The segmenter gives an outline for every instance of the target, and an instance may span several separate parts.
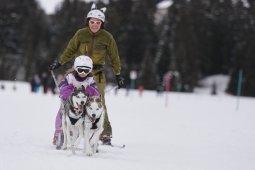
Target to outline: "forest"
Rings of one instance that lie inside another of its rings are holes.
[[[226,92],[236,96],[239,75],[242,71],[242,96],[255,96],[255,1],[251,0],[171,0],[171,5],[165,9],[158,8],[159,0],[110,0],[106,5],[102,0],[97,2],[98,7],[107,7],[105,29],[112,33],[117,43],[122,65],[122,74],[125,78],[126,84],[130,84],[130,71],[137,71],[136,88],[142,86],[149,90],[155,90],[163,85],[164,75],[168,72],[172,72],[171,91],[192,92],[200,80],[211,75],[221,74],[228,75],[230,79]],[[56,9],[55,14],[47,15],[36,0],[0,0],[0,80],[11,80],[30,81],[34,74],[41,75],[48,72],[49,65],[60,56],[70,39],[77,30],[85,26],[84,21],[92,3],[87,3],[81,0],[64,0]],[[115,80],[110,66],[105,69],[109,83]],[[71,66],[67,64],[56,72],[59,75]]]

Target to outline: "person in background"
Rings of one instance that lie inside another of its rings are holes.
[[[41,78],[41,83],[43,87],[43,92],[45,95],[48,91],[48,80],[49,78],[46,72],[43,72]]]
[[[36,74],[32,77],[32,78],[30,82],[31,88],[31,92],[37,93],[38,91],[39,93],[39,90],[41,83],[40,77]]]
[[[66,48],[61,56],[50,65],[50,71],[58,68],[64,64],[70,61],[75,57],[82,55],[87,55],[92,59],[93,63],[93,70],[92,72],[100,92],[105,110],[104,130],[100,138],[103,144],[111,144],[112,132],[112,128],[108,116],[107,109],[105,103],[105,96],[104,92],[106,81],[104,70],[105,62],[105,58],[108,57],[113,71],[115,75],[118,87],[120,88],[124,86],[124,79],[121,75],[121,65],[117,46],[112,34],[104,29],[105,19],[105,14],[106,8],[97,9],[94,3],[91,8],[86,17],[86,24],[85,28],[79,29],[75,34],[70,40]]]

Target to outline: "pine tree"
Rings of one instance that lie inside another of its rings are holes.
[[[90,9],[91,4],[86,4],[85,2],[77,0],[64,0],[60,6],[57,10],[55,14],[51,16],[51,20],[50,24],[51,30],[51,41],[50,56],[48,59],[48,65],[54,60],[60,56],[65,48],[66,48],[67,44],[71,38],[75,33],[77,30],[82,28],[85,26],[85,22],[86,16]],[[64,66],[60,71],[64,71],[62,69],[66,69]]]
[[[1,30],[0,36],[2,41],[4,45],[0,47],[0,53],[2,57],[0,67],[1,71],[0,76],[1,79],[11,79],[28,80],[30,76],[36,69],[35,63],[36,59],[42,57],[42,54],[39,49],[43,49],[43,44],[41,40],[44,36],[47,30],[45,27],[45,15],[35,0],[25,0],[21,2],[16,0],[12,1],[8,1],[4,0],[6,2],[1,2],[1,26],[0,24]]]
[[[253,14],[255,10],[255,2],[250,2],[250,8],[246,8],[242,2],[238,2],[240,3],[235,4],[235,17],[234,24],[232,32],[233,32],[233,37],[234,47],[232,51],[233,56],[232,61],[232,68],[230,72],[231,78],[227,91],[229,93],[234,95],[237,93],[239,74],[240,70],[244,71],[243,72],[243,76],[242,87],[241,95],[246,96],[255,96],[255,91],[254,87],[255,83],[255,71],[254,73],[255,59],[254,55],[255,51],[254,40],[255,38],[254,33],[254,22],[255,18]]]
[[[133,70],[141,71],[142,63],[146,57],[146,51],[149,51],[150,55],[154,56],[155,52],[156,36],[154,26],[154,18],[155,8],[156,2],[152,0],[150,2],[146,1],[138,0],[136,1],[129,0],[125,1],[110,1],[109,7],[110,8],[107,14],[108,16],[109,29],[113,34],[116,39],[119,49],[123,65],[124,73],[126,75],[126,79],[128,79],[129,71],[135,69]],[[141,84],[146,83],[140,81]],[[144,84],[146,89],[147,84]]]

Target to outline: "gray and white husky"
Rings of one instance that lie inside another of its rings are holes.
[[[62,104],[62,127],[64,135],[64,138],[63,149],[67,149],[67,144],[70,143],[71,145],[72,152],[75,153],[74,149],[78,146],[80,142],[83,137],[83,133],[84,125],[83,125],[85,113],[85,105],[87,101],[88,97],[89,96],[85,93],[85,89],[83,85],[82,88],[77,89],[76,87],[73,92],[69,98],[66,104]]]
[[[105,112],[100,96],[90,96],[87,101],[86,106],[86,111],[84,125],[84,152],[85,152],[87,156],[91,156],[97,152],[98,147],[98,143],[100,136],[103,131],[104,130],[103,125],[104,120]]]

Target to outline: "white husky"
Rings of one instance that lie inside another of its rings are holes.
[[[67,103],[63,109],[62,116],[62,127],[64,135],[64,138],[63,149],[67,149],[67,143],[71,143],[71,148],[73,153],[75,153],[74,148],[78,146],[83,136],[83,131],[84,127],[83,126],[85,111],[85,105],[87,101],[88,98],[85,92],[85,89],[82,85],[82,88],[78,89],[75,88],[74,91],[69,98]]]
[[[99,137],[103,131],[104,114],[105,114],[103,105],[100,96],[92,96],[88,98],[86,105],[86,111],[84,125],[84,152],[85,152],[87,156],[91,156],[96,153],[98,146]]]

